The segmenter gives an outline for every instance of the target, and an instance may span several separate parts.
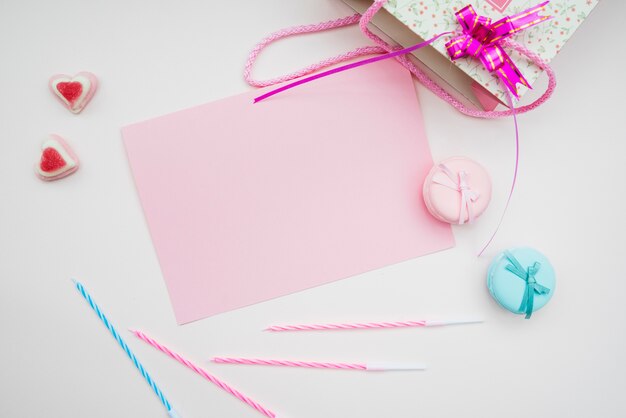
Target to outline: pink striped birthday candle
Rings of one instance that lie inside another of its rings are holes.
[[[281,360],[272,360],[252,358],[213,357],[212,361],[216,363],[225,364],[251,365],[270,366],[295,367],[304,368],[327,369],[353,370],[370,371],[398,371],[423,370],[427,367],[421,364],[411,363],[381,362],[357,363],[337,363]]]
[[[295,331],[318,331],[341,330],[355,330],[378,329],[400,328],[413,327],[427,327],[476,323],[482,322],[482,320],[474,319],[464,319],[462,320],[418,321],[379,322],[355,323],[339,323],[317,324],[283,325],[271,326],[265,329],[272,332]]]
[[[129,331],[148,344],[159,350],[180,363],[184,365],[228,393],[255,409],[262,414],[269,418],[277,418],[276,414],[250,398],[243,394],[224,382],[180,355],[176,353],[139,331],[133,330]]]

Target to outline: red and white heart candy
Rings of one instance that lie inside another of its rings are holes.
[[[66,142],[60,136],[52,134],[42,144],[41,149],[42,151],[40,161],[36,167],[36,173],[41,180],[48,181],[56,180],[67,176],[75,172],[79,167],[79,162],[77,157]]]
[[[49,85],[50,89],[61,102],[73,113],[80,113],[92,98],[97,88],[98,81],[94,74],[87,72],[81,72],[74,76],[59,74],[55,75],[50,78]]]

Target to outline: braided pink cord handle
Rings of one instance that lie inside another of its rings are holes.
[[[249,56],[245,66],[244,75],[245,80],[252,86],[263,87],[288,81],[311,73],[321,69],[362,55],[393,52],[403,48],[396,46],[391,46],[369,30],[368,25],[374,16],[384,5],[389,0],[376,0],[361,16],[357,14],[336,20],[309,25],[293,27],[275,32],[255,46]],[[349,25],[358,23],[361,30],[368,38],[374,42],[377,46],[364,47],[333,57],[290,74],[280,77],[265,81],[257,81],[251,78],[252,67],[260,51],[273,41],[289,36],[304,33],[311,33]],[[436,95],[450,104],[462,113],[472,117],[487,118],[499,118],[527,112],[541,105],[550,98],[556,88],[556,78],[552,69],[541,57],[521,45],[506,39],[504,44],[526,56],[547,73],[549,81],[547,89],[539,98],[530,104],[518,108],[501,111],[482,111],[469,108],[448,93],[405,56],[394,57],[423,84]]]
[[[421,327],[426,326],[426,321],[404,321],[402,322],[382,322],[360,323],[323,324],[299,325],[269,326],[266,331],[280,332],[287,331],[309,331],[332,330],[349,330],[370,329],[393,328],[416,327]]]
[[[261,405],[235,389],[203,369],[194,364],[180,355],[170,350],[156,341],[139,331],[131,330],[131,332],[140,339],[169,356],[180,363],[186,366],[209,381],[255,409],[262,414],[269,418],[276,418],[276,414]]]
[[[367,370],[367,366],[364,364],[336,363],[314,362],[293,361],[281,360],[248,359],[244,358],[232,358],[216,357],[211,360],[216,363],[225,364],[257,365],[270,366],[298,367],[307,368],[337,369],[352,370]]]
[[[348,26],[358,23],[361,16],[358,13],[353,15],[320,23],[286,28],[273,33],[269,36],[258,43],[251,51],[246,62],[243,75],[247,83],[256,87],[264,87],[277,84],[295,79],[341,62],[347,61],[351,59],[366,55],[385,53],[386,49],[376,46],[369,46],[356,48],[356,49],[321,61],[289,74],[268,80],[257,80],[252,77],[252,68],[260,52],[267,46],[273,42],[286,37],[309,33],[313,33]]]

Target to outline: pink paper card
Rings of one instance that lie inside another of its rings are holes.
[[[340,279],[454,246],[450,227],[430,217],[422,200],[422,183],[433,165],[411,76],[398,64],[389,60],[315,81],[253,105],[257,90],[124,127],[122,133],[136,185],[178,323],[185,323]]]

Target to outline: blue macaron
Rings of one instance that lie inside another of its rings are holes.
[[[540,252],[531,248],[522,247],[506,250],[494,258],[488,270],[487,285],[492,296],[502,307],[516,314],[524,314],[527,319],[531,317],[532,313],[540,309],[548,303],[554,293],[556,281],[554,268],[547,258]]]

